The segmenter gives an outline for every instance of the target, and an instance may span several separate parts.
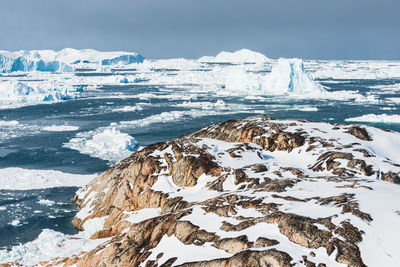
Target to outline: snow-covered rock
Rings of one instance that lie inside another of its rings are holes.
[[[142,55],[136,53],[126,52],[102,52],[90,49],[77,50],[75,49],[67,48],[57,52],[52,50],[29,50],[31,51],[22,50],[14,52],[0,51],[0,72],[13,72],[17,71],[28,72],[32,71],[55,72],[73,72],[75,68],[81,68],[87,66],[112,66],[126,65],[134,63],[141,63],[144,59]]]
[[[199,62],[214,63],[263,63],[268,62],[271,60],[269,58],[264,55],[263,54],[246,49],[242,49],[234,52],[228,52],[224,51],[220,52],[217,56],[214,57],[210,56],[205,56],[198,59]]]
[[[396,236],[400,236],[398,203],[400,176],[399,154],[400,134],[361,125],[332,124],[299,120],[274,120],[266,115],[210,125],[193,133],[165,142],[156,143],[138,151],[94,179],[85,187],[79,190],[74,198],[80,210],[73,220],[74,226],[84,231],[66,240],[62,237],[51,245],[56,248],[51,255],[43,254],[49,247],[42,247],[43,242],[35,241],[12,248],[8,256],[0,251],[0,261],[29,264],[41,262],[52,265],[62,263],[79,266],[120,265],[145,265],[231,266],[249,266],[250,261],[257,267],[269,262],[274,266],[293,266],[298,265],[319,266],[398,266],[400,261]],[[69,251],[75,241],[84,242],[98,241],[99,246]],[[40,258],[30,258],[31,252],[39,254]],[[42,234],[37,240],[43,240]]]

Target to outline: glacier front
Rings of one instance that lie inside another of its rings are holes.
[[[4,51],[0,51],[0,72],[4,73],[15,72],[19,71],[24,72],[38,71],[55,73],[72,72],[76,69],[83,68],[101,68],[101,66],[117,66],[115,67],[136,63],[141,63],[144,61],[144,57],[138,53],[130,52],[104,52],[88,49],[79,50],[70,48],[67,48],[57,52],[52,50],[22,50],[14,52]]]

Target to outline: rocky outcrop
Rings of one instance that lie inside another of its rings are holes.
[[[273,120],[265,115],[241,120],[235,120],[208,126],[194,133],[169,141],[148,146],[122,161],[99,176],[78,192],[74,200],[81,209],[72,222],[81,231],[95,219],[102,219],[105,223],[90,237],[104,242],[91,251],[67,257],[55,258],[43,265],[60,264],[66,266],[192,266],[329,266],[332,260],[350,266],[366,266],[360,245],[375,217],[363,209],[357,194],[372,192],[371,182],[376,181],[374,174],[383,166],[390,167],[390,171],[380,170],[382,180],[398,182],[400,168],[396,166],[396,159],[381,158],[371,149],[374,138],[366,129],[357,126],[321,124],[311,122],[291,120]]]

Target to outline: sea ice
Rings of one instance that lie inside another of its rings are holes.
[[[357,117],[349,118],[345,119],[345,121],[349,121],[349,122],[353,121],[358,122],[366,122],[385,123],[400,123],[400,115],[394,114],[396,115],[379,114],[381,115],[371,114],[368,114]]]
[[[13,106],[17,106],[31,105],[43,103],[50,102],[73,99],[77,97],[76,92],[67,88],[62,87],[47,83],[41,83],[35,86],[20,82],[12,81],[5,81],[0,83],[0,108],[8,108]]]
[[[66,187],[75,186],[80,187],[86,185],[88,181],[89,181],[95,177],[95,174],[89,175],[70,174],[58,171],[50,170],[35,170],[18,168],[12,167],[0,169],[0,190],[24,190],[39,189],[57,187]]]
[[[6,126],[4,127],[11,126],[15,126],[19,124],[19,122],[15,120],[8,121],[0,120],[0,126]]]
[[[50,125],[52,126],[47,126],[43,127],[43,130],[47,131],[56,132],[73,131],[75,131],[79,129],[79,127],[77,126],[59,125]]]
[[[177,104],[178,107],[192,108],[209,109],[219,109],[219,110],[223,109],[227,109],[226,103],[222,100],[217,100],[215,103],[206,101],[204,102],[198,102],[186,101],[180,104]]]
[[[65,147],[77,150],[81,153],[90,155],[92,157],[96,157],[105,160],[109,161],[111,163],[115,163],[129,156],[136,148],[138,144],[135,138],[126,133],[122,133],[118,130],[113,127],[111,128],[106,128],[100,131],[92,131],[88,132],[78,133],[76,137],[72,139],[67,143],[63,145]]]
[[[53,206],[55,203],[56,202],[51,200],[45,199],[40,199],[37,203],[41,205],[48,206]]]

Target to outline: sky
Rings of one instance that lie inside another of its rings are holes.
[[[222,50],[233,51],[245,48],[260,52],[271,58],[288,57],[295,57],[307,59],[377,59],[400,60],[400,20],[399,16],[400,0],[203,0],[18,0],[0,0],[0,50],[61,49],[68,47],[80,49],[87,48],[108,51],[132,51],[140,53],[147,58],[171,58],[175,57],[196,58],[206,55],[215,55]]]

